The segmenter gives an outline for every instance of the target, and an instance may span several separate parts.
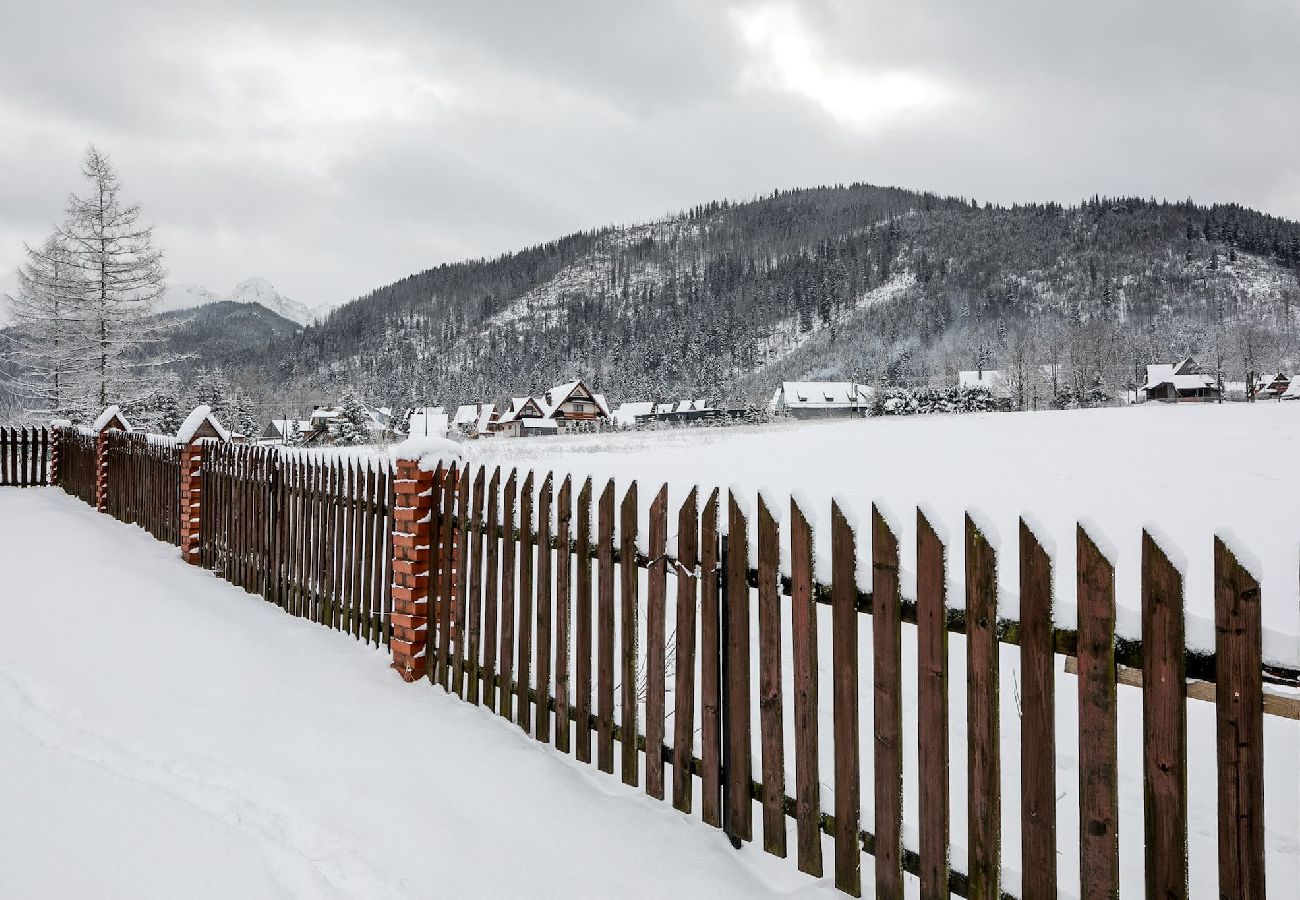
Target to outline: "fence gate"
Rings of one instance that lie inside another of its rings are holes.
[[[49,430],[43,427],[0,427],[0,486],[39,486],[48,484],[48,459],[50,444]]]

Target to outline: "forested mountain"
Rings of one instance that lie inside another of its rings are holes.
[[[952,384],[957,369],[994,368],[1023,373],[1053,364],[1064,390],[1123,390],[1137,383],[1144,364],[1194,354],[1205,367],[1241,379],[1245,371],[1288,367],[1299,358],[1300,225],[1238,206],[1095,197],[1073,208],[1051,203],[1003,207],[891,188],[854,185],[777,192],[747,203],[715,202],[644,225],[599,229],[492,259],[445,264],[390,284],[337,309],[324,321],[271,343],[256,390],[274,384],[277,396],[322,396],[354,384],[375,402],[401,406],[417,402],[455,403],[532,392],[576,376],[617,400],[680,396],[754,400],[769,396],[777,380],[811,376],[904,385]]]

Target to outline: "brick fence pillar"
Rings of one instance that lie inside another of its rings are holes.
[[[59,486],[60,480],[60,439],[63,427],[71,424],[65,420],[53,420],[48,429],[50,454],[48,466],[48,485],[53,486]]]
[[[108,457],[108,432],[112,430],[130,431],[131,428],[116,405],[111,405],[104,410],[94,424],[95,440],[95,459],[96,509],[101,512],[106,512],[108,501],[108,487],[110,475]]]
[[[201,564],[200,535],[202,488],[202,463],[205,445],[203,439],[197,439],[180,448],[179,534],[181,555],[186,562],[196,565]]]
[[[393,598],[391,647],[394,667],[407,682],[418,680],[426,674],[429,618],[430,571],[434,473],[420,470],[418,460],[397,460],[396,465],[393,549]]]

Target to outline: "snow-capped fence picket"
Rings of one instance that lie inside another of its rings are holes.
[[[50,484],[48,461],[51,449],[51,436],[48,427],[0,427],[0,486],[42,486]]]
[[[180,484],[181,446],[176,439],[163,436],[114,430],[105,434],[108,470],[106,512],[123,522],[139,525],[160,541],[180,545]]]
[[[386,460],[325,458],[265,447],[214,442],[207,444],[202,459],[203,496],[200,532],[200,565],[287,611],[370,643],[389,643],[391,597],[392,474]]]
[[[68,426],[57,428],[56,436],[57,456],[57,485],[66,492],[92,506],[96,506],[97,462],[95,436],[87,429]]]

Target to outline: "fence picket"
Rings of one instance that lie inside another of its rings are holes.
[[[579,493],[577,512],[577,540],[575,626],[575,677],[576,759],[589,763],[591,759],[592,648],[593,631],[591,533],[592,479],[586,478]]]
[[[860,791],[860,770],[858,672],[858,637],[856,574],[856,537],[838,503],[832,503],[832,571],[833,575],[832,640],[833,732],[834,736],[835,882],[837,888],[853,896],[861,896]]]
[[[1118,802],[1114,571],[1112,566],[1081,526],[1077,527],[1079,744],[1080,854],[1082,900],[1100,900],[1118,897]]]
[[[1256,898],[1268,896],[1265,887],[1263,705],[1261,669],[1261,592],[1258,582],[1217,535],[1214,542],[1218,799],[1219,894],[1225,898]]]
[[[793,692],[795,735],[796,803],[798,866],[801,871],[819,878],[823,875],[821,835],[821,795],[818,727],[819,715],[817,628],[817,609],[813,594],[813,554],[811,529],[804,513],[793,498],[790,502],[790,524]]]
[[[691,812],[693,787],[692,764],[695,727],[695,682],[698,579],[696,568],[698,560],[698,491],[693,487],[678,513],[678,561],[676,585],[675,658],[673,769],[673,804],[679,811]]]
[[[720,599],[722,578],[718,528],[719,522],[719,490],[714,489],[706,502],[701,523],[700,551],[702,577],[700,607],[701,715],[701,815],[704,823],[719,827],[723,825],[722,788],[721,678]]]
[[[463,552],[470,560],[467,655],[469,680],[467,700],[473,704],[480,705],[483,692],[482,681],[483,664],[481,654],[481,639],[483,623],[484,556],[486,552],[483,519],[484,492],[486,484],[485,467],[479,466],[474,479],[470,537]]]
[[[637,736],[639,732],[638,721],[638,693],[639,687],[637,649],[639,638],[639,568],[636,561],[637,509],[637,484],[634,480],[625,492],[620,511],[620,602],[619,628],[621,639],[621,709],[620,713],[622,776],[623,783],[635,787],[638,780]]]
[[[972,900],[1000,900],[1000,819],[999,652],[996,599],[997,594],[995,553],[968,514],[965,520],[966,602],[966,625],[968,652],[967,719],[968,729],[968,816],[969,830],[968,897]]]
[[[517,472],[512,469],[505,486],[503,509],[504,542],[502,556],[499,661],[500,672],[499,715],[508,720],[512,720],[513,682],[515,644],[515,595],[517,572],[517,544],[518,536],[516,515],[517,483]]]
[[[1019,523],[1022,702],[1021,746],[1023,891],[1027,897],[1055,896],[1057,885],[1056,839],[1055,672],[1051,560],[1023,518]]]
[[[614,573],[613,559],[614,539],[614,483],[610,479],[603,490],[598,503],[597,546],[598,569],[597,654],[597,763],[600,770],[609,773],[614,772],[613,728],[614,706]]]
[[[667,488],[665,483],[656,495],[650,507],[649,524],[649,563],[646,632],[646,723],[645,727],[646,749],[646,794],[664,800],[664,757],[660,750],[664,745],[665,728],[666,668]]]
[[[500,470],[495,468],[488,486],[486,534],[486,567],[484,575],[486,590],[484,601],[482,683],[483,703],[490,710],[497,711],[496,677],[499,669],[497,643],[499,604],[499,538]]]
[[[1145,874],[1147,897],[1184,898],[1188,895],[1188,869],[1187,726],[1184,643],[1185,639],[1182,577],[1147,530],[1142,531],[1141,594],[1143,654],[1143,713]]]
[[[571,690],[570,677],[570,652],[572,609],[572,554],[570,550],[572,506],[572,478],[566,475],[562,483],[558,496],[557,521],[556,584],[555,699],[555,746],[560,752],[569,753],[571,746],[570,697]]]
[[[552,564],[551,527],[553,484],[552,476],[548,472],[542,484],[538,501],[537,557],[536,566],[536,677],[535,681],[537,702],[534,725],[535,738],[540,742],[548,743],[550,739],[550,713],[547,700],[551,695],[550,670],[552,635]],[[567,547],[562,551],[567,557]]]
[[[518,629],[517,698],[516,723],[526,734],[531,731],[530,681],[532,676],[534,571],[534,551],[535,537],[533,513],[535,508],[534,473],[530,470],[523,482],[519,531]]]
[[[872,613],[874,712],[874,818],[876,895],[881,898],[902,897],[902,641],[898,546],[897,538],[874,503],[872,509]]]
[[[916,598],[918,657],[918,791],[920,892],[922,900],[949,900],[950,791],[949,786],[948,631],[947,625],[945,549],[929,520],[918,507],[917,514],[917,594]]]
[[[784,802],[785,790],[784,728],[781,657],[782,652],[779,571],[779,529],[765,498],[760,496],[758,507],[758,609],[759,653],[759,705],[760,715],[763,827],[763,845],[766,852],[782,857],[787,856]]]

